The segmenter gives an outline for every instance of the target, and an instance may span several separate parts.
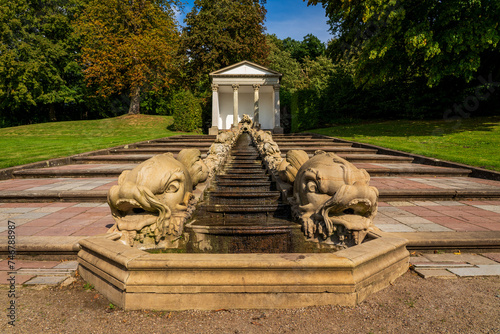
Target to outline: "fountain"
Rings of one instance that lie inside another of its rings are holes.
[[[196,150],[181,151],[176,160],[170,155],[157,156],[120,176],[118,185],[110,190],[108,200],[116,222],[108,235],[82,240],[79,254],[80,274],[114,304],[126,309],[147,309],[168,310],[240,308],[282,308],[318,305],[356,305],[370,294],[387,286],[408,269],[408,253],[405,239],[378,236],[371,221],[376,213],[377,191],[368,185],[369,175],[335,155],[318,152],[311,158],[303,151],[289,151],[284,160],[270,133],[254,129],[249,118],[245,116],[238,132],[222,132],[212,146],[206,159],[202,160]],[[198,183],[207,187],[203,193],[192,189]]]

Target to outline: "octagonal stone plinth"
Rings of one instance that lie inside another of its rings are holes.
[[[406,249],[406,239],[384,237],[375,239],[335,253],[240,254],[152,254],[122,244],[109,236],[88,238],[80,242],[81,249],[78,255],[80,275],[113,303],[125,309],[183,310],[190,309],[211,310],[224,308],[243,309],[262,309],[302,307],[320,305],[342,305],[353,306],[361,302],[369,295],[387,286],[408,270],[409,253]]]

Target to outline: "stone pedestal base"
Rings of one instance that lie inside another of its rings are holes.
[[[208,134],[211,135],[218,135],[218,131],[219,131],[217,126],[212,126],[209,130]]]
[[[279,127],[275,127],[272,131],[273,134],[283,134],[284,132],[283,128]]]
[[[353,306],[361,302],[371,294],[385,288],[408,270],[409,253],[406,249],[407,240],[402,238],[382,237],[333,253],[249,254],[211,254],[183,253],[151,254],[110,239],[110,235],[80,239],[79,266],[78,271],[82,278],[91,284],[114,304],[126,310],[150,309],[176,311],[191,309],[211,310],[235,308],[240,309],[252,309],[294,308],[325,305],[336,305]]]

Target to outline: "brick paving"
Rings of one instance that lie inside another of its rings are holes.
[[[380,202],[378,213],[374,220],[375,225],[384,232],[448,232],[452,231],[461,232],[486,231],[500,231],[500,201],[410,201],[406,202]]]
[[[465,177],[407,177],[402,176],[398,177],[371,177],[370,185],[377,187],[379,189],[458,189],[500,189],[500,181],[488,180]]]
[[[24,191],[28,192],[51,191],[80,191],[103,190],[107,191],[113,185],[117,184],[117,180],[116,176],[111,178],[47,178],[25,179],[13,179],[0,181],[0,191],[4,192],[9,191]]]
[[[409,190],[418,189],[496,189],[500,190],[500,181],[487,180],[464,177],[371,177],[370,184],[382,190],[389,189],[405,189]],[[105,178],[101,177],[94,178],[46,178],[24,179],[13,179],[0,181],[0,191],[4,192],[11,191],[24,191],[28,192],[51,191],[87,191],[100,190],[107,191],[112,186],[117,184],[117,177],[111,177]]]
[[[410,201],[408,202],[380,202],[378,213],[375,219],[375,226],[379,228],[384,232],[443,232],[456,231],[460,232],[485,231],[500,231],[500,201]],[[0,235],[6,235],[7,225],[7,220],[15,221],[16,225],[16,231],[17,235],[34,236],[91,236],[105,233],[114,223],[107,203],[78,203],[56,202],[54,203],[0,203]]]
[[[0,203],[0,235],[7,235],[7,224],[8,220],[15,222],[16,226],[16,236],[91,236],[106,233],[109,228],[113,225],[114,221],[110,213],[110,209],[106,203],[79,203],[55,202],[53,203]]]

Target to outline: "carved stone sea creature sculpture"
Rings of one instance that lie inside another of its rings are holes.
[[[253,125],[253,121],[251,119],[249,115],[245,114],[244,114],[240,123],[242,123],[241,129],[245,132],[251,131],[249,130],[252,129]]]
[[[288,151],[287,158],[279,165],[278,172],[283,181],[293,183],[292,209],[295,217],[302,225],[305,235],[309,238],[316,238],[326,240],[342,247],[348,247],[361,243],[373,225],[373,219],[377,212],[378,200],[378,191],[375,187],[369,186],[370,176],[364,169],[358,169],[354,165],[334,154],[317,151],[313,157],[305,161],[306,152],[300,150]]]
[[[118,180],[118,185],[113,186],[108,193],[108,203],[111,209],[115,224],[108,232],[122,232],[121,241],[132,246],[136,242],[142,243],[146,237],[152,238],[157,244],[164,235],[179,235],[183,229],[183,224],[187,214],[188,205],[192,195],[193,187],[199,182],[205,181],[208,176],[208,169],[202,160],[200,151],[196,149],[185,149],[180,152],[177,159],[170,153],[158,155],[140,164],[136,168],[122,172]]]
[[[230,144],[231,144],[235,137],[235,133],[231,131],[220,131],[217,136],[215,143]]]
[[[271,170],[275,170],[282,161],[281,154],[279,147],[276,142],[272,139],[272,135],[270,131],[259,130],[255,132],[254,137],[255,142],[258,149],[263,158],[266,162],[268,166]]]

